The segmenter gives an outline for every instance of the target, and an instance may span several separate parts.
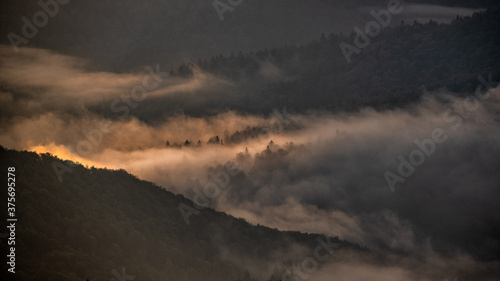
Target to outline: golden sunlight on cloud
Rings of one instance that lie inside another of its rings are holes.
[[[21,55],[15,56],[10,55],[11,50],[8,47],[0,46],[0,58],[3,62],[0,66],[0,80],[4,83],[25,89],[33,89],[42,90],[45,97],[56,98],[71,97],[75,102],[75,99],[80,99],[85,102],[90,102],[119,95],[123,91],[141,83],[142,76],[134,74],[118,74],[106,72],[89,72],[84,69],[85,63],[82,59],[58,54],[52,52],[47,50],[30,48],[23,48]]]
[[[63,146],[58,146],[54,144],[34,146],[27,149],[28,151],[32,151],[40,154],[45,153],[49,153],[61,159],[65,160],[69,160],[74,162],[79,163],[85,166],[91,167],[93,166],[97,168],[108,168],[112,169],[117,168],[106,163],[101,163],[84,158],[81,157],[72,153],[67,149]]]
[[[193,69],[193,77],[187,78],[169,75],[166,71],[164,66],[158,64],[130,73],[117,73],[102,71],[93,71],[88,68],[89,62],[81,58],[59,54],[45,49],[29,48],[23,48],[22,52],[16,56],[11,56],[12,51],[9,47],[0,45],[0,82],[9,87],[14,88],[19,92],[35,94],[31,97],[37,106],[43,106],[50,108],[60,107],[66,110],[70,107],[80,110],[84,110],[84,105],[96,104],[105,100],[118,99],[122,100],[134,93],[136,88],[141,88],[147,93],[147,97],[160,97],[178,93],[182,94],[195,92],[202,89],[218,89],[222,87],[232,87],[232,83],[205,72],[198,68]],[[0,99],[7,99],[10,97],[6,96]]]

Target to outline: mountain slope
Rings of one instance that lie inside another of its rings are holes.
[[[366,106],[379,108],[406,105],[417,100],[427,90],[433,91],[442,88],[461,95],[474,92],[479,83],[477,79],[478,75],[487,76],[491,74],[496,82],[500,74],[500,9],[492,9],[485,12],[477,13],[470,17],[458,17],[450,24],[439,24],[432,21],[426,24],[416,23],[386,28],[378,36],[367,37],[369,41],[366,47],[358,48],[359,54],[355,52],[343,54],[341,44],[348,44],[357,49],[356,40],[365,41],[354,31],[349,36],[330,34],[303,46],[284,46],[279,48],[267,49],[244,55],[216,56],[210,60],[198,62],[198,66],[205,70],[232,80],[243,81],[247,79],[258,81],[265,69],[274,67],[277,79],[269,80],[269,86],[257,94],[253,92],[247,97],[259,100],[253,108],[246,107],[241,110],[267,112],[273,110],[271,106],[284,105],[302,111],[313,109],[350,110]]]
[[[108,280],[113,277],[113,270],[121,274],[124,267],[127,275],[134,276],[139,280],[254,280],[246,269],[250,271],[259,268],[261,274],[283,275],[286,262],[302,259],[318,245],[317,239],[320,235],[280,231],[260,226],[253,226],[244,221],[210,209],[203,209],[199,215],[190,216],[191,224],[186,224],[178,208],[181,203],[192,205],[191,201],[167,191],[149,182],[142,181],[122,170],[114,171],[76,166],[63,182],[58,181],[52,165],[62,161],[47,154],[6,150],[1,146],[0,153],[2,171],[7,171],[7,167],[15,167],[17,216],[16,239],[16,277],[20,280],[83,280],[88,277],[92,280]],[[351,251],[362,253],[359,247],[344,241],[332,239],[334,243],[341,243],[340,248],[332,256]],[[2,242],[2,252],[7,252],[7,244]],[[5,261],[2,267],[2,275],[7,273]],[[2,192],[2,201],[6,202],[6,194]],[[6,220],[6,214],[2,210],[2,220]]]
[[[143,102],[144,106],[134,110],[133,115],[146,122],[152,122],[179,113],[179,107],[185,115],[202,116],[228,110],[234,110],[246,113],[269,114],[273,109],[286,107],[290,110],[303,113],[312,110],[343,111],[355,111],[369,106],[378,110],[406,107],[416,102],[425,94],[433,95],[444,90],[463,97],[474,93],[475,89],[482,84],[478,76],[491,77],[491,87],[495,87],[500,75],[500,9],[491,9],[468,17],[458,17],[450,24],[439,24],[433,21],[423,24],[417,22],[393,27],[388,27],[372,38],[366,47],[351,55],[349,64],[340,47],[342,43],[355,46],[355,38],[360,37],[354,31],[351,35],[334,34],[323,36],[305,45],[288,45],[246,53],[241,52],[227,56],[217,55],[207,60],[200,60],[179,66],[173,73],[177,78],[192,81],[203,79],[229,82],[210,85],[185,93],[181,91],[162,97],[151,97]],[[95,112],[104,115],[110,109],[106,102],[102,108],[96,106],[91,109]],[[196,103],[190,101],[187,97],[195,99]]]

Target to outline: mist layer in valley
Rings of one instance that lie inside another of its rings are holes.
[[[490,76],[480,76],[474,97],[460,98],[444,90],[425,93],[418,101],[403,108],[388,110],[376,110],[366,107],[356,112],[329,112],[311,110],[299,113],[283,104],[271,111],[260,114],[241,112],[230,107],[206,112],[203,107],[216,100],[239,101],[238,91],[245,85],[196,69],[191,77],[174,76],[159,65],[152,65],[140,71],[123,74],[88,70],[86,60],[42,49],[24,48],[18,56],[10,56],[10,47],[0,47],[1,63],[0,67],[2,126],[0,143],[8,148],[45,152],[89,166],[122,169],[195,201],[191,208],[210,207],[257,224],[279,229],[325,234],[363,245],[384,258],[363,260],[346,256],[310,272],[315,280],[331,280],[332,275],[341,280],[353,280],[370,276],[370,280],[441,280],[457,276],[472,280],[495,280],[498,276],[500,208],[496,201],[499,197],[500,135],[499,123],[500,91]],[[173,100],[179,109],[151,119],[134,113],[152,105],[150,100]],[[262,64],[259,84],[274,79],[279,71],[269,64]],[[69,162],[66,167],[55,167],[54,172],[63,182],[72,174]],[[225,173],[228,163],[242,169],[238,174]],[[178,211],[178,216],[188,220],[197,214]],[[187,108],[199,109],[200,114],[185,114]],[[251,268],[252,261],[242,259],[240,263]],[[224,258],[237,261],[229,250]],[[258,273],[258,262],[252,272]]]

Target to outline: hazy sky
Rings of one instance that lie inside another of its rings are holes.
[[[59,7],[58,12],[48,20],[47,24],[37,29],[34,36],[20,46],[45,48],[76,56],[89,58],[93,67],[100,69],[125,71],[147,65],[159,63],[165,67],[176,67],[180,62],[208,58],[220,54],[226,55],[240,51],[248,52],[269,47],[281,46],[285,44],[304,44],[319,38],[321,34],[339,33],[350,34],[355,26],[362,27],[373,18],[371,11],[377,12],[387,9],[388,1],[330,1],[320,0],[291,2],[287,0],[269,1],[260,0],[235,2],[241,3],[222,13],[222,21],[214,5],[214,1],[197,1],[187,4],[182,0],[168,1],[155,1],[134,2],[96,1],[72,1]],[[427,23],[431,19],[440,22],[449,22],[458,15],[470,15],[479,9],[418,4],[423,1],[400,1],[401,13],[392,15],[389,24],[398,26],[402,20],[409,24],[416,20]],[[0,4],[5,16],[0,19],[2,33],[7,34],[11,32],[21,36],[24,24],[23,17],[31,20],[35,12],[41,9],[36,1],[25,1],[24,5],[19,5],[17,1],[7,0]],[[10,45],[9,37],[2,36],[0,43]],[[470,1],[470,6],[481,5],[474,2]]]

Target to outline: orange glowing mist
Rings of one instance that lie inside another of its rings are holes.
[[[61,159],[65,160],[69,160],[74,162],[79,163],[85,166],[91,167],[93,166],[97,168],[105,168],[107,165],[87,159],[73,154],[67,149],[63,146],[58,146],[54,144],[50,144],[45,146],[34,146],[29,148],[28,151],[33,151],[40,154],[43,153],[49,153]]]

